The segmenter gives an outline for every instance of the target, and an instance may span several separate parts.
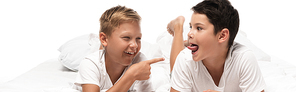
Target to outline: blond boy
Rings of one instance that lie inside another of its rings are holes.
[[[140,26],[140,22],[141,18],[135,10],[121,6],[117,6],[105,11],[102,15],[100,19],[100,32],[99,37],[102,45],[104,49],[91,54],[87,56],[82,62],[79,69],[77,79],[75,83],[77,86],[81,87],[83,92],[125,92],[129,91],[138,92],[152,92],[151,83],[148,79],[151,73],[150,70],[150,64],[165,60],[162,58],[158,58],[150,60],[144,61],[146,59],[144,55],[139,52],[141,48],[141,38],[142,36]]]

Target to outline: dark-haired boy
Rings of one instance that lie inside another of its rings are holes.
[[[184,49],[182,33],[183,33],[183,26],[185,18],[182,16],[178,17],[174,20],[171,21],[168,25],[168,30],[174,37],[171,52],[171,56],[170,58],[172,74],[171,81],[172,89],[171,87],[171,92],[193,92],[210,91],[233,92],[257,92],[264,91],[265,83],[256,59],[253,53],[243,45],[233,42],[236,35],[238,31],[239,25],[239,16],[237,10],[233,8],[229,1],[225,0],[206,0],[191,8],[194,12],[192,15],[190,25],[191,30],[188,34],[188,38],[189,46]]]

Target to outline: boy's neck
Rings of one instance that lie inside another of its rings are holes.
[[[111,80],[113,85],[115,84],[115,83],[121,76],[124,71],[124,70],[126,67],[127,66],[123,66],[115,62],[110,59],[108,59],[108,57],[105,53],[105,62],[106,70]]]
[[[213,70],[217,71],[225,69],[224,68],[224,64],[228,54],[229,48],[223,48],[225,49],[221,49],[217,50],[216,54],[211,57],[210,57],[206,59],[202,60],[203,64],[205,65],[208,70]]]

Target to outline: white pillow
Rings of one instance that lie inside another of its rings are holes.
[[[58,50],[59,52],[60,50],[60,54],[58,58],[61,63],[66,67],[71,70],[76,71],[78,71],[78,68],[80,63],[84,58],[87,55],[98,50],[99,50],[100,44],[100,40],[98,39],[98,35],[91,33],[92,34],[83,35],[70,40],[63,44]]]
[[[246,33],[240,30],[241,31],[238,31],[237,35],[234,41],[243,45],[247,47],[251,50],[252,50],[255,56],[258,61],[270,61],[271,59],[271,57],[256,46],[248,39]]]

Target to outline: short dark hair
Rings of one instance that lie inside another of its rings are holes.
[[[214,33],[215,35],[223,29],[226,28],[229,30],[229,36],[230,34],[228,45],[230,49],[230,45],[231,47],[238,31],[239,27],[239,16],[238,12],[231,4],[228,0],[204,0],[204,1],[197,4],[196,6],[192,7],[193,12],[196,13],[204,14],[208,17],[210,24],[211,22],[214,26]]]

